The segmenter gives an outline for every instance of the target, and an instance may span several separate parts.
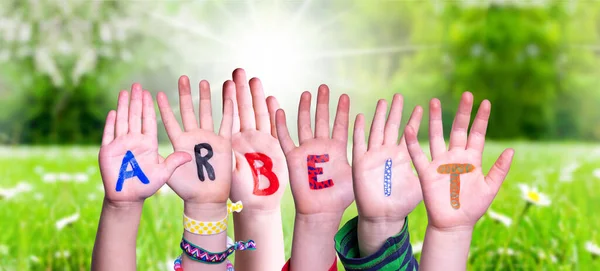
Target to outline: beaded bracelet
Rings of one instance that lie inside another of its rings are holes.
[[[180,247],[187,256],[191,259],[200,262],[211,264],[219,264],[225,261],[229,255],[233,254],[237,250],[255,250],[256,248],[255,242],[252,240],[248,240],[247,242],[239,241],[235,242],[232,246],[229,246],[226,250],[222,252],[214,253],[207,251],[191,243],[184,238],[181,239]]]
[[[219,221],[213,222],[204,222],[192,219],[184,214],[183,217],[183,221],[184,229],[189,232],[200,235],[209,235],[218,234],[222,232],[227,230],[228,219],[228,214],[235,212],[239,212],[243,209],[243,205],[241,201],[236,202],[238,203],[228,203],[227,209],[228,213],[225,217]]]
[[[180,255],[174,262],[174,270],[177,271],[184,271],[181,264],[182,264],[182,259],[181,261],[182,256]],[[226,263],[226,271],[234,271],[234,267],[233,266],[229,260],[227,260]]]

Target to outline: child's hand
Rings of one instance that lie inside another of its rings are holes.
[[[398,137],[402,114],[403,102],[401,94],[396,94],[393,99],[389,116],[386,123],[387,104],[385,100],[380,100],[377,105],[369,137],[368,150],[364,140],[365,134],[364,130],[365,122],[363,114],[359,114],[356,119],[354,131],[353,164],[353,182],[359,217],[358,222],[358,237],[361,256],[372,255],[382,246],[386,239],[399,233],[404,225],[405,218],[416,206],[422,199],[421,187],[418,179],[413,172],[410,157],[403,137],[398,143]],[[422,115],[422,107],[416,107],[412,114],[408,123],[414,130],[418,130]]]
[[[233,73],[233,81],[225,81],[223,88],[223,95],[234,102],[233,111],[234,117],[232,143],[236,164],[233,174],[233,181],[231,189],[231,201],[242,201],[245,209],[266,211],[279,210],[280,202],[288,181],[288,174],[285,163],[285,158],[277,140],[274,125],[275,112],[279,107],[277,100],[273,97],[265,98],[261,82],[258,78],[253,78],[248,83],[244,69],[236,69]]]
[[[430,227],[440,230],[472,229],[474,225],[486,211],[497,193],[509,170],[514,152],[512,149],[506,149],[500,156],[488,174],[484,176],[481,167],[486,132],[491,106],[490,102],[485,100],[481,103],[473,124],[468,139],[467,135],[473,102],[473,97],[471,93],[465,92],[462,97],[458,111],[453,124],[450,139],[449,150],[445,149],[442,126],[441,107],[439,100],[433,99],[430,104],[430,123],[429,136],[432,159],[430,163],[419,145],[417,139],[417,130],[408,126],[405,134],[409,152],[420,179]]]
[[[278,110],[276,120],[278,137],[282,148],[286,156],[288,167],[290,171],[290,181],[296,209],[290,268],[292,270],[328,270],[336,259],[333,238],[337,230],[344,211],[353,202],[352,179],[351,167],[348,162],[347,151],[349,100],[347,95],[340,96],[332,134],[330,138],[329,111],[329,88],[325,85],[321,85],[318,92],[315,122],[315,131],[314,136],[311,128],[310,111],[311,96],[309,92],[304,92],[301,97],[298,112],[298,134],[300,146],[296,147],[290,137],[286,122],[284,110]]]
[[[99,154],[99,163],[101,175],[104,183],[105,197],[108,203],[112,204],[141,202],[152,195],[165,184],[175,170],[183,164],[192,159],[187,153],[176,152],[168,156],[163,162],[159,162],[156,118],[152,96],[148,91],[143,91],[139,84],[133,84],[131,91],[131,101],[129,105],[129,94],[126,90],[119,93],[117,112],[113,111],[109,112],[105,125],[101,148]]]
[[[334,123],[332,136],[330,138],[329,111],[329,88],[325,85],[320,85],[318,92],[315,122],[315,132],[314,137],[311,127],[310,112],[311,96],[310,92],[304,92],[301,96],[298,113],[298,134],[300,146],[296,147],[289,134],[284,111],[280,109],[277,113],[277,133],[286,158],[291,177],[292,192],[295,200],[296,212],[302,215],[327,214],[334,214],[340,217],[343,212],[353,202],[352,179],[351,167],[348,162],[347,150],[349,99],[347,95],[340,96],[337,109],[336,118]]]
[[[230,141],[232,120],[233,104],[228,100],[224,101],[223,117],[218,135],[214,133],[211,105],[211,96],[209,83],[205,81],[200,81],[200,126],[197,120],[194,111],[189,79],[183,75],[179,80],[179,91],[180,109],[184,130],[182,131],[171,109],[166,95],[160,91],[158,95],[158,103],[160,111],[167,133],[175,151],[188,153],[194,159],[190,162],[185,164],[174,173],[168,184],[184,201],[188,205],[211,203],[225,204],[229,196],[231,177],[232,158]]]

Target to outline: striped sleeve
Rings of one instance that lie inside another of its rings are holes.
[[[335,247],[341,261],[347,271],[373,271],[377,270],[388,271],[414,271],[418,270],[418,263],[413,255],[408,230],[408,218],[405,219],[405,223],[400,233],[394,236],[388,238],[381,248],[375,254],[365,257],[360,257],[358,244],[357,231],[358,216],[349,221],[339,230],[335,236]]]

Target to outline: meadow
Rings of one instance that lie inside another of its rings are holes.
[[[487,144],[484,159],[484,169],[488,169],[504,147],[513,147],[516,151],[515,159],[510,173],[488,213],[476,224],[469,260],[469,270],[600,270],[600,240],[598,208],[600,208],[600,145],[572,143],[496,142]],[[0,147],[0,270],[89,270],[92,250],[103,197],[103,190],[97,164],[97,147],[75,147]],[[180,252],[178,246],[182,231],[181,222],[182,202],[166,185],[159,194],[146,201],[138,237],[138,270],[172,270],[172,261]],[[422,203],[409,217],[411,240],[415,252],[420,251],[427,223],[426,213]],[[286,253],[289,257],[293,225],[294,207],[289,187],[282,204]],[[343,223],[356,215],[356,208],[353,204],[345,213]],[[169,147],[161,147],[161,153],[169,153]]]

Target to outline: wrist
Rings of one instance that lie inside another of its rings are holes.
[[[343,212],[320,213],[312,214],[304,214],[296,212],[295,221],[305,224],[326,224],[324,225],[334,224],[338,227],[343,215]]]
[[[105,198],[104,199],[103,204],[103,208],[110,211],[117,211],[122,212],[137,211],[142,209],[144,203],[143,199],[142,201],[115,201]]]
[[[204,221],[218,221],[224,218],[227,214],[227,203],[196,203],[184,202],[184,214],[189,217],[195,220]]]
[[[233,217],[239,219],[243,219],[245,224],[247,222],[259,221],[268,219],[273,218],[281,218],[281,212],[280,207],[276,207],[275,209],[271,209],[267,210],[263,209],[249,209],[244,206],[243,210],[241,212],[237,212],[233,213]]]
[[[329,213],[307,214],[296,213],[295,220],[295,229],[299,229],[313,232],[313,234],[317,234],[322,233],[328,235],[331,233],[335,234],[337,232],[343,213]]]
[[[446,270],[450,271],[459,270],[466,270],[473,229],[471,226],[449,227],[437,227],[430,224],[427,228],[421,256],[421,270]]]
[[[430,222],[427,226],[427,231],[429,231],[437,233],[444,235],[459,235],[472,234],[474,227],[475,226],[469,226],[467,225],[463,226],[441,227],[433,225]]]
[[[375,253],[383,246],[387,239],[399,234],[402,231],[405,224],[405,219],[383,217],[379,218],[363,218],[359,214],[357,226],[357,235],[360,254],[362,257],[366,257]]]

